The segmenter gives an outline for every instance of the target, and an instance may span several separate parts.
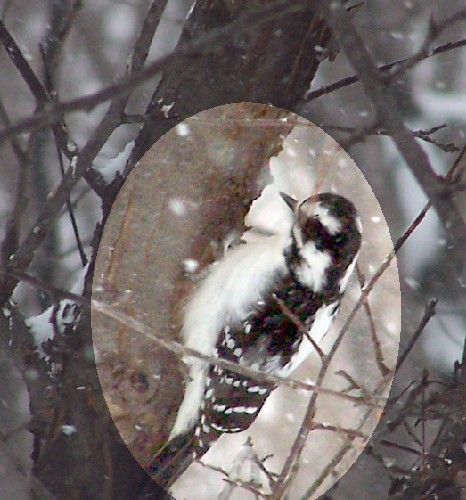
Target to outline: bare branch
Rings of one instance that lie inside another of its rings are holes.
[[[321,128],[327,131],[336,131],[346,133],[357,134],[357,137],[351,137],[345,144],[351,146],[357,142],[361,142],[368,136],[389,136],[390,134],[387,130],[377,127],[369,127],[359,128],[339,126],[325,125],[321,124]],[[429,129],[412,130],[414,136],[426,142],[434,145],[446,153],[458,152],[461,150],[453,143],[442,143],[432,138],[431,135],[446,127],[446,124],[438,126],[432,127]]]
[[[50,102],[50,97],[42,83],[35,74],[16,43],[1,19],[0,20],[0,39],[7,53],[16,67],[33,95],[39,104]]]
[[[145,62],[156,30],[159,25],[162,14],[167,4],[167,0],[153,0],[149,9],[144,19],[141,29],[135,42],[133,50],[130,57],[130,62],[126,71],[125,77],[130,81],[143,71],[143,67]],[[98,151],[107,140],[115,129],[123,123],[123,118],[128,101],[135,86],[130,85],[124,92],[115,92],[112,99],[108,110],[95,131],[93,140],[98,146]],[[108,194],[103,185],[99,174],[93,168],[84,173],[87,182],[102,199],[110,205],[114,199],[108,200]]]
[[[1,245],[1,254],[0,262],[3,267],[6,266],[10,258],[16,251],[18,247],[19,237],[22,224],[22,216],[27,204],[26,188],[28,180],[28,153],[24,151],[22,146],[17,138],[11,137],[11,145],[12,149],[17,158],[19,166],[19,170],[14,205],[10,216],[5,225],[5,233],[3,241]],[[3,102],[0,101],[0,117],[5,125],[9,126],[10,122],[9,117],[4,106]]]
[[[66,201],[66,207],[69,215],[70,221],[72,228],[81,262],[82,266],[86,265],[88,261],[81,238],[79,232],[78,224],[74,210],[70,199],[68,198]],[[55,145],[58,163],[59,163],[61,173],[63,178],[65,172],[64,165],[61,148],[56,136],[55,134]]]
[[[397,362],[396,371],[398,371],[406,359],[409,354],[422,333],[425,327],[430,320],[435,314],[435,309],[439,299],[431,299],[428,304],[425,308],[424,313],[421,320],[403,353],[399,357]]]
[[[388,440],[384,439],[380,440],[380,444],[386,447],[393,448],[412,454],[417,455],[415,456],[420,457],[422,452],[411,447],[392,442]],[[433,454],[427,453],[425,453],[427,457],[446,463],[445,459]]]
[[[114,130],[119,126],[121,117],[129,97],[128,92],[119,98],[115,98],[112,102],[109,109],[94,132],[91,138],[77,156],[75,151],[69,167],[63,175],[61,182],[49,198],[45,208],[38,218],[31,231],[21,246],[8,263],[7,270],[17,272],[25,271],[33,258],[37,249],[42,243],[53,225],[63,205],[68,202],[71,191],[83,175],[94,188],[98,190],[95,176],[86,174],[89,170],[93,160]],[[134,53],[138,53],[137,61],[132,65],[138,69],[138,64],[142,64],[150,42],[149,37],[145,35],[146,32],[151,33],[155,30],[160,18],[153,15],[152,7],[150,21],[144,23],[143,30],[135,45]],[[2,283],[0,300],[1,304],[10,296],[18,281],[10,277]],[[162,2],[156,2],[160,8]]]
[[[310,92],[306,96],[306,101],[311,101],[335,91],[352,85],[360,81],[360,75],[354,75],[342,79],[338,81]],[[429,51],[426,56],[416,61],[417,62],[434,56],[449,51],[466,46],[466,39],[462,39],[455,42],[449,42],[441,45]],[[395,61],[378,67],[379,71],[386,73],[396,66],[409,63],[417,55],[400,60]]]
[[[51,105],[53,101],[49,92],[37,76],[24,56],[21,50],[8,30],[3,22],[0,19],[0,39],[12,61],[14,63],[23,79],[36,100],[36,110],[39,111],[45,109],[47,105]],[[73,156],[75,147],[71,147],[72,151],[69,151],[69,141],[66,131],[66,126],[61,116],[58,114],[51,124],[57,142],[60,146],[61,150],[70,158]]]
[[[336,466],[340,463],[347,453],[351,450],[352,442],[355,438],[355,436],[351,434],[344,435],[344,436],[345,441],[334,454],[332,459],[325,466],[320,474],[306,491],[304,495],[302,496],[303,500],[314,496],[317,489],[325,480],[330,475],[334,472]],[[381,394],[386,388],[391,381],[392,375],[391,373],[380,381],[374,393],[375,394]],[[372,411],[368,409],[363,412],[359,425],[355,431],[359,432],[362,427]],[[297,469],[297,464],[294,470],[295,472]]]
[[[425,59],[433,54],[433,52],[430,48],[431,45],[440,34],[447,29],[449,29],[455,24],[466,19],[466,9],[463,9],[444,19],[439,22],[437,22],[432,19],[430,20],[429,31],[421,47],[415,55],[397,64],[389,70],[390,76],[395,80],[399,75],[412,68],[419,62]],[[450,51],[452,47],[450,42]]]
[[[393,249],[380,266],[368,282],[363,287],[359,298],[344,323],[329,353],[325,358],[315,384],[319,388],[322,383],[332,359],[339,347],[347,331],[358,311],[364,304],[369,294],[381,276],[388,267],[398,251],[402,247],[409,237],[420,224],[431,206],[430,201],[404,233],[398,240]],[[309,433],[308,424],[312,419],[318,394],[314,391],[309,401],[306,413],[299,432],[294,442],[288,458],[276,483],[274,489],[274,493],[279,499],[283,496],[293,476],[293,472],[297,470],[299,458],[303,449]],[[391,375],[391,371],[385,378]]]
[[[224,36],[246,31],[263,24],[283,14],[311,10],[313,5],[318,3],[317,0],[312,0],[305,5],[291,3],[286,0],[278,0],[245,15],[239,16],[228,25],[213,29],[200,38],[193,40],[177,50],[159,58],[144,69],[134,74],[126,75],[114,84],[105,87],[101,90],[89,95],[51,105],[48,109],[21,120],[16,124],[0,131],[0,141],[16,134],[36,129],[52,123],[58,117],[63,114],[76,111],[90,111],[100,104],[109,100],[123,95],[175,64],[193,57],[205,56],[209,52],[216,50],[216,45]]]
[[[312,422],[308,425],[310,430],[324,430],[334,432],[340,434],[345,435],[351,439],[360,438],[366,441],[368,440],[370,436],[356,429],[344,428],[325,423],[316,422]]]
[[[78,12],[83,8],[83,0],[73,0],[70,6],[66,1],[66,3],[56,4],[52,4],[52,9],[58,10],[60,15],[60,23],[53,23],[44,45],[40,45],[41,52],[43,56],[46,75],[45,76],[45,85],[52,99],[56,102],[56,90],[55,79],[56,71],[60,62],[63,47],[68,37],[76,19]]]
[[[380,124],[389,131],[402,156],[426,195],[432,203],[453,243],[458,260],[461,264],[464,258],[463,251],[466,246],[466,226],[460,213],[452,199],[444,194],[444,180],[435,173],[428,157],[404,123],[392,91],[375,64],[372,57],[344,8],[338,5],[323,4],[320,10],[330,25],[337,34],[350,62],[357,71],[367,95],[373,103]]]
[[[161,16],[167,4],[167,0],[153,0],[144,19],[142,27],[136,40],[132,54],[130,58],[130,63],[127,74],[134,74],[143,69],[155,33],[160,23]]]
[[[316,384],[305,383],[288,378],[270,374],[251,369],[245,366],[230,362],[214,356],[210,356],[203,354],[196,350],[186,347],[159,334],[154,334],[152,329],[127,314],[118,311],[113,307],[96,300],[91,299],[93,313],[101,313],[127,327],[142,334],[160,346],[173,352],[179,357],[190,356],[200,359],[208,363],[234,372],[261,382],[272,382],[276,384],[284,384],[288,386],[325,394],[365,404],[369,406],[379,406],[379,404],[371,399],[368,402],[364,397],[352,396],[333,390],[321,387]]]
[[[373,317],[371,308],[368,300],[366,300],[364,304],[364,308],[369,322],[373,346],[377,365],[382,375],[382,376],[386,376],[390,371],[386,364],[385,364],[381,347],[380,341],[378,337],[375,322]],[[364,288],[365,279],[358,265],[356,265],[356,269],[358,278],[361,288]]]

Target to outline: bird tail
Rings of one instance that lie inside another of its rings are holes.
[[[154,458],[148,471],[153,481],[165,489],[169,488],[184,472],[194,460],[194,428],[171,439],[157,454]]]

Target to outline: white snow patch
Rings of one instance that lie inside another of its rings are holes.
[[[40,314],[25,319],[25,323],[34,338],[34,342],[37,348],[37,352],[40,357],[46,356],[41,345],[55,336],[55,327],[59,333],[63,333],[65,329],[75,322],[79,314],[79,307],[73,300],[67,299],[62,299],[58,305],[51,306]],[[71,292],[77,295],[82,295],[84,291],[84,282],[89,264],[82,268],[75,283],[71,289]]]
[[[119,174],[123,172],[131,152],[134,146],[135,142],[131,140],[125,147],[118,155],[110,159],[99,158],[98,157],[94,163],[94,167],[102,176],[106,184],[110,184]]]
[[[260,197],[253,202],[245,219],[246,225],[266,234],[279,234],[288,235],[294,219],[291,210],[287,207],[279,193],[278,187],[274,185],[267,185],[264,189]],[[254,232],[248,232],[242,237],[246,241],[250,241],[254,237]]]
[[[164,115],[165,118],[169,118],[169,113],[173,107],[175,103],[174,100],[173,102],[169,104],[165,104],[161,106],[161,110]]]
[[[411,276],[407,276],[404,281],[411,289],[415,290],[419,290],[423,287],[422,286],[415,278]]]
[[[180,217],[185,216],[187,211],[186,209],[186,205],[184,201],[180,199],[174,198],[173,198],[169,200],[168,205],[169,210],[176,215]]]
[[[196,259],[188,258],[183,261],[184,271],[185,273],[189,274],[193,274],[199,267],[199,263]]]
[[[175,127],[176,133],[179,136],[187,136],[191,135],[191,128],[188,124],[182,123],[180,123]]]
[[[62,425],[61,428],[62,433],[66,436],[70,436],[75,433],[77,432],[77,428],[73,425]]]

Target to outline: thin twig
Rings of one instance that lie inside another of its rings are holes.
[[[336,131],[351,134],[358,134],[350,138],[351,142],[344,142],[345,146],[350,146],[365,139],[368,136],[389,136],[390,134],[387,130],[376,127],[366,127],[360,128],[341,126],[334,126],[321,124],[321,128],[327,131]],[[412,130],[412,134],[419,139],[434,145],[446,153],[459,152],[460,148],[453,143],[442,143],[433,139],[431,135],[446,127],[446,124],[440,126],[436,126],[429,129]]]
[[[41,44],[40,48],[44,61],[44,65],[46,72],[45,85],[51,98],[56,102],[56,93],[55,76],[61,57],[63,48],[73,26],[79,11],[83,5],[83,0],[75,0],[69,5],[53,5],[52,9],[57,9],[61,12],[59,22],[51,23],[51,28],[46,38],[45,44]]]
[[[419,436],[416,436],[414,429],[412,429],[408,422],[405,420],[404,419],[403,426],[403,427],[414,443],[419,444],[417,445],[421,446],[421,442],[418,437]]]
[[[266,498],[266,494],[261,483],[257,481],[250,475],[248,481],[245,481],[240,478],[240,471],[246,461],[248,461],[256,467],[255,456],[250,438],[248,438],[234,459],[229,471],[224,479],[226,485],[217,497],[218,500],[227,500],[232,496],[234,487],[245,487],[250,491],[255,494],[256,498]]]
[[[3,22],[0,19],[0,40],[15,66],[28,87],[30,91],[36,100],[36,111],[40,112],[53,103],[51,95],[35,73],[13,37],[8,30]],[[69,139],[66,132],[66,126],[61,115],[57,115],[51,123],[53,132],[60,147],[69,157],[73,153],[69,150]]]
[[[363,305],[367,297],[380,277],[388,267],[396,255],[399,250],[414,231],[421,223],[430,207],[430,203],[428,203],[396,243],[394,248],[384,260],[375,273],[362,289],[360,296],[339,332],[338,336],[324,362],[316,380],[316,386],[321,386],[331,361],[356,314]],[[298,459],[301,454],[308,436],[307,422],[311,420],[314,412],[317,398],[317,393],[313,393],[308,404],[307,410],[299,432],[293,444],[289,455],[286,461],[279,478],[274,487],[274,493],[277,498],[282,498],[293,475],[293,471],[297,471]]]
[[[387,425],[388,432],[393,432],[401,425],[405,418],[409,413],[409,409],[414,407],[419,396],[420,396],[422,388],[422,383],[412,382],[402,391],[402,394],[394,398],[390,398],[385,409],[386,412],[392,409],[396,409],[395,413],[391,415]],[[407,395],[406,399],[402,405],[401,403],[401,399],[406,393]],[[429,383],[433,383],[430,380]]]
[[[15,65],[24,81],[35,98],[40,104],[44,104],[50,102],[50,97],[44,86],[32,69],[19,47],[1,19],[0,20],[0,40],[13,63]]]
[[[350,384],[348,388],[343,391],[347,393],[351,391],[356,390],[360,392],[366,396],[364,397],[368,397],[370,398],[371,393],[360,383],[355,380],[353,376],[350,375],[347,371],[343,370],[338,371],[334,373],[342,377]]]
[[[423,315],[415,331],[403,353],[399,356],[396,368],[397,372],[403,364],[409,354],[422,333],[425,327],[433,316],[435,315],[435,309],[439,299],[431,299],[425,308]]]
[[[392,442],[383,438],[380,442],[381,445],[403,451],[411,454],[415,454],[418,457],[420,457],[422,452],[411,447]],[[425,452],[426,456],[438,460],[445,464],[445,459],[435,455]]]
[[[254,494],[258,498],[269,498],[269,495],[264,491],[259,488],[259,485],[239,479],[240,478],[231,479],[229,472],[220,467],[209,464],[203,461],[199,461],[200,464],[207,469],[211,470],[222,475],[225,482],[231,487],[235,487],[242,488]],[[224,499],[229,498],[226,494],[227,493],[225,490],[216,498],[220,498]]]
[[[309,430],[322,430],[329,431],[348,436],[351,439],[360,438],[366,440],[370,439],[370,436],[358,430],[348,428],[344,428],[337,426],[325,423],[321,423],[312,421],[309,425]]]
[[[464,145],[449,171],[445,177],[445,180],[451,184],[458,183],[466,167],[466,165],[461,163],[466,153],[466,145]]]
[[[160,21],[168,0],[153,0],[144,19],[139,33],[134,45],[125,74],[125,78],[132,79],[142,72],[154,35],[160,23]],[[108,110],[98,126],[94,135],[94,140],[101,135],[104,140],[101,144],[100,149],[111,134],[122,122],[128,102],[135,87],[130,85],[125,92],[115,93],[112,99]],[[102,190],[100,174],[94,169],[89,169],[85,175],[86,180],[98,195],[106,194],[105,188]]]
[[[134,74],[124,76],[114,84],[109,85],[94,93],[52,105],[46,110],[38,112],[31,116],[20,120],[15,124],[0,131],[0,141],[17,134],[24,132],[28,132],[52,123],[58,117],[63,114],[76,111],[90,111],[100,104],[109,100],[123,95],[151,79],[162,71],[179,62],[203,55],[211,51],[218,50],[217,43],[226,36],[243,32],[268,22],[278,16],[294,12],[310,9],[319,4],[318,0],[311,0],[305,5],[292,3],[287,0],[277,0],[276,2],[268,3],[252,12],[239,16],[228,25],[212,29],[203,36],[187,43],[175,51],[161,57],[142,70]]]
[[[314,496],[317,489],[325,480],[330,475],[334,473],[335,469],[345,456],[353,447],[354,436],[346,436],[345,441],[337,451],[329,462],[325,466],[319,475],[301,498],[304,500]],[[387,386],[391,381],[391,374],[381,380],[374,392],[374,394],[381,394],[385,391]],[[366,409],[360,419],[360,422],[356,430],[358,431],[362,429],[372,410]]]
[[[364,308],[369,322],[373,347],[375,355],[377,365],[383,377],[391,371],[385,363],[380,342],[378,337],[375,323],[370,305],[367,299],[364,304]],[[356,268],[359,283],[362,289],[364,286],[365,280],[363,275],[357,263]]]
[[[20,142],[18,138],[14,136],[10,138],[11,147],[18,160],[18,163],[22,166],[27,167],[29,159],[27,154]],[[2,120],[3,124],[7,126],[7,127],[11,125],[11,121],[9,117],[4,104],[2,100],[0,100],[0,119]]]
[[[55,222],[62,207],[69,199],[71,191],[83,175],[96,191],[98,191],[98,185],[94,176],[90,174],[89,167],[96,156],[115,129],[119,126],[121,117],[129,97],[130,91],[133,87],[129,87],[125,94],[119,93],[112,102],[107,112],[93,133],[91,138],[82,149],[78,156],[73,156],[69,166],[56,190],[51,194],[44,209],[19,249],[12,257],[8,264],[7,270],[21,272],[26,270],[35,254],[37,249],[42,243]],[[10,296],[17,284],[15,279],[9,278],[1,283],[0,303],[4,303]],[[148,37],[142,35],[137,39],[133,53],[139,54],[137,60],[139,65],[144,59],[144,49],[143,44],[150,44]],[[143,30],[155,30],[160,18],[152,16],[151,20],[152,24],[144,23]],[[156,2],[160,8],[163,2]]]
[[[425,382],[427,378],[427,373],[424,371],[421,386],[421,471],[426,471],[426,431],[425,424],[426,426],[425,415],[425,386],[426,386]]]
[[[90,299],[56,287],[24,272],[14,271],[8,271],[0,269],[0,275],[14,278],[19,281],[24,282],[35,288],[51,295],[53,303],[65,299],[72,300],[78,304],[78,305],[90,310],[91,306]]]
[[[310,91],[306,96],[306,101],[311,101],[335,91],[352,85],[360,81],[359,75],[352,75],[354,76],[344,78],[336,82],[319,88],[314,91]],[[431,50],[423,59],[427,59],[436,55],[459,48],[466,46],[466,39],[462,39],[455,42],[449,42],[441,45]],[[400,60],[399,60],[383,65],[378,68],[380,72],[387,72],[392,68],[400,64],[406,63],[411,60],[413,56]]]
[[[432,55],[432,51],[430,48],[431,44],[436,40],[443,31],[449,29],[457,23],[466,19],[466,9],[463,9],[438,22],[431,19],[430,22],[428,33],[421,47],[417,52],[417,53],[406,60],[399,63],[389,70],[390,76],[395,80],[404,72],[412,68],[421,61]]]
[[[88,261],[86,253],[79,233],[79,229],[73,206],[69,197],[66,201],[66,206],[70,220],[71,225],[76,243],[82,266],[86,265]],[[55,137],[55,147],[58,161],[62,177],[63,178],[65,172],[64,167],[62,153],[60,146]]]
[[[278,304],[283,313],[293,322],[298,329],[301,334],[305,336],[312,345],[315,350],[321,359],[323,359],[325,355],[321,348],[311,336],[308,329],[304,323],[300,319],[297,315],[293,313],[291,309],[286,305],[284,301],[275,294],[273,294],[273,298]]]
[[[145,336],[159,345],[173,352],[181,358],[187,356],[200,359],[210,364],[216,365],[242,375],[265,382],[272,382],[278,384],[285,384],[289,386],[310,391],[318,391],[322,393],[374,407],[382,407],[387,398],[371,398],[366,401],[364,397],[347,395],[334,390],[321,387],[317,387],[313,384],[294,380],[287,377],[282,377],[261,372],[213,356],[204,355],[196,350],[188,348],[176,342],[157,334],[149,327],[135,318],[117,310],[113,307],[102,302],[59,289],[25,273],[0,271],[0,274],[6,274],[14,276],[18,281],[22,281],[51,294],[55,300],[62,299],[72,300],[82,307],[89,309],[94,313],[100,313]]]
[[[6,266],[11,256],[17,251],[22,222],[22,216],[27,204],[28,199],[26,193],[26,188],[28,180],[29,168],[29,161],[28,154],[23,149],[17,137],[11,137],[11,147],[18,161],[19,168],[14,205],[10,216],[5,225],[5,233],[1,247],[0,264]],[[5,125],[9,126],[10,122],[9,117],[2,101],[0,101],[0,117]]]
[[[155,333],[153,330],[141,322],[126,314],[118,311],[113,307],[96,300],[92,299],[92,309],[93,313],[101,313],[108,317],[113,319],[135,331],[142,334],[147,338],[153,341],[158,345],[167,349],[173,352],[180,357],[192,357],[203,360],[205,362],[256,380],[259,382],[272,382],[276,384],[284,384],[288,386],[329,395],[358,402],[363,402],[370,406],[381,406],[370,398],[368,402],[365,397],[351,396],[334,390],[321,387],[315,384],[298,381],[289,378],[258,371],[239,364],[230,362],[215,356],[211,356],[203,354],[196,350],[189,348]]]
[[[359,75],[366,94],[373,104],[377,118],[383,128],[388,130],[401,155],[427,197],[432,203],[445,229],[451,238],[459,265],[463,264],[464,254],[463,250],[466,246],[466,226],[458,208],[451,198],[444,195],[443,190],[444,179],[436,174],[427,155],[405,124],[393,91],[377,67],[367,47],[344,8],[338,4],[323,3],[319,11],[336,34],[350,62]],[[466,14],[466,10],[456,16]]]
[[[53,9],[58,10],[61,15],[59,20],[51,23],[52,27],[48,34],[46,43],[40,45],[40,49],[42,56],[44,66],[45,82],[45,89],[51,100],[55,103],[58,99],[58,92],[55,81],[55,75],[65,39],[68,35],[76,16],[77,12],[82,7],[82,0],[76,0],[69,8],[65,15],[66,6],[53,5]],[[78,154],[78,149],[76,143],[70,139],[64,120],[63,119],[59,132],[54,125],[54,142],[62,179],[64,174],[64,166],[62,153],[71,160]],[[87,257],[79,233],[78,224],[70,198],[65,201],[82,266],[87,265]]]

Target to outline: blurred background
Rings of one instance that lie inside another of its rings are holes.
[[[61,22],[66,2],[58,0],[5,0],[0,2],[0,14],[31,66],[41,78],[54,80],[60,101],[91,93],[114,81],[124,73],[132,46],[150,2],[139,0],[118,1],[100,0],[80,2],[72,28],[62,49],[57,47],[57,27]],[[430,211],[398,254],[402,307],[401,351],[405,348],[431,298],[439,298],[436,312],[396,376],[391,395],[400,394],[412,384],[426,379],[441,386],[452,378],[454,361],[462,359],[465,339],[465,302],[466,277],[455,269],[451,245],[434,211]],[[344,147],[366,178],[381,206],[393,240],[397,240],[423,208],[427,200],[389,138],[380,130],[373,130],[374,112],[359,83],[316,97],[311,92],[355,73],[344,55],[339,53],[333,61],[322,62],[306,97],[294,111],[322,128]],[[409,127],[416,131],[435,171],[440,175],[447,174],[465,143],[466,117],[466,50],[460,47],[425,59],[397,77],[396,90],[400,110]],[[354,7],[354,21],[377,63],[382,65],[409,57],[419,50],[435,24],[464,8],[463,0],[367,0]],[[61,175],[55,142],[47,130],[36,134],[32,139],[25,133],[0,144],[0,237],[2,241],[9,215],[14,208],[18,185],[25,190],[27,201],[21,234],[29,231]],[[29,417],[27,391],[10,359],[2,358],[0,368],[0,496],[5,499],[28,498],[26,478],[31,468],[32,438],[25,425]],[[391,462],[408,469],[419,466],[421,447],[411,434],[418,435],[419,429],[414,425],[396,429],[396,439],[417,450],[418,454],[395,447],[385,448],[375,439],[376,453],[364,453],[327,498],[373,499],[386,497],[394,479],[390,476]],[[83,259],[78,249],[69,213],[64,210],[28,271],[58,288],[69,290],[82,273]],[[0,53],[0,119],[4,127],[32,113],[36,105],[28,89],[3,48]],[[189,1],[169,0],[149,53],[149,62],[173,50],[191,6]],[[83,180],[72,191],[71,200],[84,249],[88,254],[96,223],[101,219],[100,201]],[[108,167],[110,161],[124,161],[120,154],[136,135],[140,124],[127,123],[114,132],[94,161],[96,169]],[[70,135],[80,148],[93,132],[108,107],[105,103],[90,111],[81,111],[66,115]],[[22,283],[13,295],[25,317],[30,318],[39,315],[52,305],[49,297]],[[136,115],[143,112],[157,83],[153,80],[141,86],[131,99],[129,110]],[[465,21],[457,21],[442,32],[433,45],[437,46],[466,38]],[[57,58],[55,75],[44,75],[43,59]],[[31,168],[25,176],[24,158],[17,151],[28,147]],[[461,190],[454,199],[462,212],[466,211],[466,198]],[[387,431],[381,424],[380,433]],[[431,441],[435,438],[435,423]]]

